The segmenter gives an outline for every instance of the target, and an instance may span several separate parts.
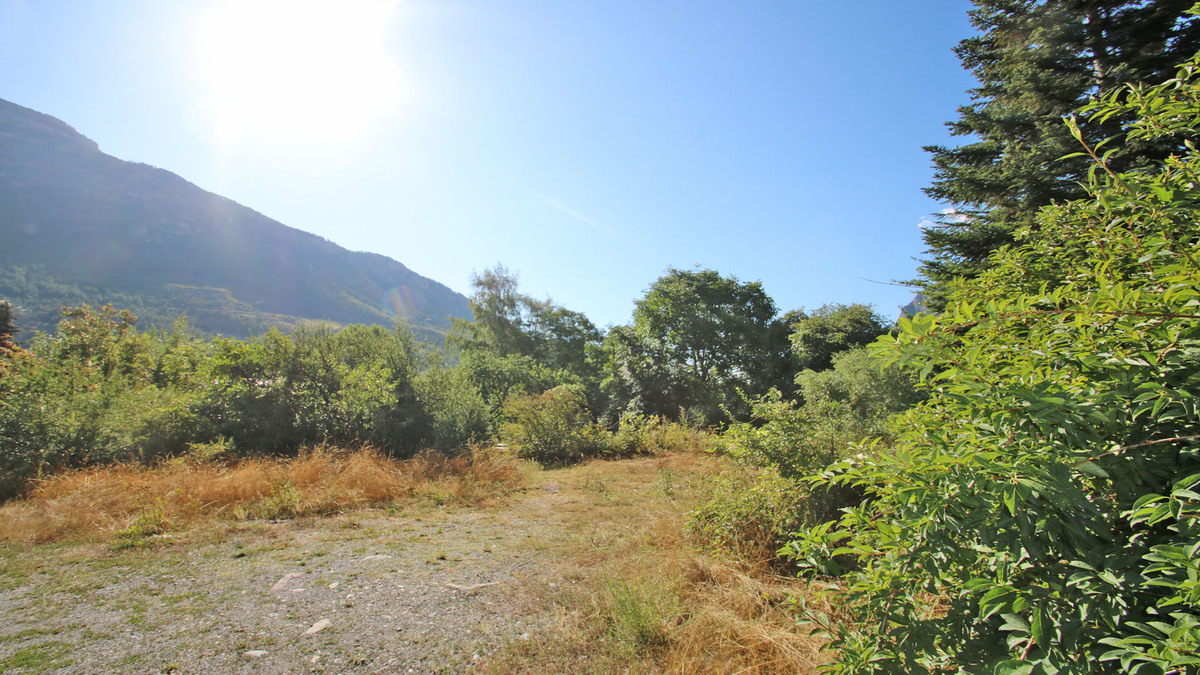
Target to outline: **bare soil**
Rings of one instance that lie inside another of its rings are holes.
[[[597,483],[586,467],[538,474],[529,490],[490,507],[352,511],[334,516],[283,521],[219,522],[158,538],[144,548],[120,551],[107,544],[62,543],[33,546],[0,544],[0,673],[450,673],[488,671],[496,651],[529,640],[554,620],[544,609],[581,579],[563,559],[581,540],[599,545],[613,540],[602,532],[637,529],[637,521],[614,521],[603,505],[621,503],[621,491],[648,492],[661,480],[659,462],[647,459],[622,462],[622,472],[630,479]]]

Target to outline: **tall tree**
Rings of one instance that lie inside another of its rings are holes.
[[[929,195],[953,206],[924,234],[929,257],[921,263],[922,282],[935,309],[943,306],[946,283],[956,277],[972,278],[988,267],[988,255],[999,247],[1011,243],[1019,229],[1037,227],[1033,216],[1041,206],[1082,197],[1089,163],[1085,157],[1063,158],[1079,149],[1061,121],[1103,91],[1125,83],[1156,82],[1174,75],[1176,67],[1200,49],[1200,23],[1185,14],[1194,0],[975,0],[970,17],[979,34],[961,41],[955,50],[964,66],[978,78],[979,86],[970,91],[972,103],[959,108],[959,119],[948,124],[953,135],[976,139],[959,147],[928,146],[936,171]],[[1154,163],[1182,147],[1179,138],[1169,137],[1123,144],[1110,164],[1117,171]],[[1094,144],[1119,133],[1129,121],[1128,115],[1116,114],[1106,119],[1092,119],[1083,128],[1085,139]]]
[[[533,348],[532,340],[524,328],[528,320],[527,298],[518,291],[518,277],[502,265],[498,265],[494,268],[472,275],[471,281],[474,291],[468,300],[474,320],[455,319],[447,337],[448,342],[464,350],[485,349],[504,355],[515,354],[530,355]]]
[[[711,270],[670,270],[653,284],[643,299],[636,302],[633,326],[614,329],[605,343],[609,358],[609,388],[619,403],[634,403],[642,412],[675,417],[688,410],[710,422],[723,421],[727,411],[737,413],[745,407],[740,391],[753,397],[764,393],[772,384],[787,350],[786,329],[775,317],[777,307],[758,282],[744,283]]]
[[[599,349],[601,334],[585,315],[562,307],[549,300],[538,300],[520,292],[516,275],[501,265],[473,276],[472,281],[475,290],[469,300],[474,321],[455,319],[446,340],[449,344],[458,348],[481,388],[503,394],[523,388],[512,383],[524,381],[537,387],[552,381],[551,386],[568,380],[586,384],[598,382],[598,370],[588,357],[588,349]],[[498,387],[485,381],[498,379],[508,383]],[[501,400],[491,400],[497,406]]]
[[[792,322],[792,332],[789,337],[799,370],[825,371],[833,367],[834,356],[841,352],[867,345],[890,330],[888,323],[869,306],[860,304],[832,304],[822,306],[808,315],[802,314]]]

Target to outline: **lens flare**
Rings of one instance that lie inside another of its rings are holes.
[[[407,286],[399,286],[391,289],[382,296],[381,309],[390,317],[394,319],[406,319],[420,314],[422,307],[418,299]]]

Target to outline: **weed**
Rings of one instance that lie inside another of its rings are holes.
[[[588,477],[581,486],[584,490],[595,493],[606,498],[610,498],[612,493],[608,486],[607,481],[601,478]]]
[[[669,627],[678,612],[679,606],[677,597],[663,583],[650,580],[639,580],[631,581],[622,579],[608,582],[609,610],[614,637],[627,648],[634,651],[662,647],[667,643]]]
[[[661,455],[671,452],[698,452],[708,447],[713,439],[708,433],[686,424],[673,422],[661,417],[640,415],[628,412],[621,416],[617,430],[607,437],[605,447],[607,457],[616,458]]]
[[[127,527],[117,532],[113,546],[115,550],[142,548],[148,545],[150,538],[167,532],[171,524],[165,505],[161,499],[154,506],[142,510]]]
[[[261,503],[259,511],[261,517],[268,519],[284,519],[294,517],[302,512],[301,503],[301,494],[298,488],[290,481],[285,481],[276,485]]]
[[[659,469],[656,475],[658,490],[666,497],[673,500],[675,497],[675,483],[678,478],[677,474],[670,467],[665,467]]]
[[[756,565],[765,565],[784,569],[785,563],[776,552],[788,540],[789,534],[802,528],[806,493],[802,486],[772,470],[758,472],[739,470],[724,475],[706,485],[701,503],[688,513],[685,529],[695,544],[707,552]]]
[[[200,466],[213,463],[230,454],[232,447],[231,440],[223,437],[215,441],[206,443],[188,443],[187,452],[179,457],[175,458],[173,462],[189,464]]]
[[[560,564],[553,569],[558,582],[534,610],[545,616],[545,628],[512,641],[496,658],[493,669],[497,673],[555,672],[696,673],[815,673],[822,662],[824,640],[798,628],[790,598],[808,596],[802,580],[774,576],[769,568],[737,562],[717,562],[699,554],[684,530],[685,514],[710,496],[709,486],[735,469],[727,459],[705,453],[671,453],[651,460],[599,461],[557,472],[553,479],[567,491],[587,492],[604,483],[616,498],[605,502],[605,518],[597,519],[594,499],[567,500],[555,512],[567,533],[553,542]],[[670,500],[660,497],[670,489]]]
[[[48,628],[35,628],[27,629],[11,635],[5,636],[0,636],[0,642],[16,641],[28,639],[34,637],[42,637],[52,635],[57,635],[63,632],[67,628],[60,626]]]
[[[20,551],[16,546],[0,543],[0,591],[16,589],[26,584],[33,573],[33,564],[19,555]]]

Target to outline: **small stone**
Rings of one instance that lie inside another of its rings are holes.
[[[301,573],[287,573],[272,586],[271,591],[274,592],[281,590],[293,579],[304,575]]]
[[[265,650],[251,650],[244,652],[245,655],[252,658],[260,658],[264,657],[269,653]]]
[[[333,589],[335,589],[339,586],[339,582],[334,582],[330,584],[329,584],[328,588],[332,590]]]
[[[369,555],[363,558],[363,561],[388,559],[392,558],[392,556],[387,554],[376,554],[372,555]]]
[[[305,631],[305,635],[313,635],[322,631],[331,626],[331,622],[327,619],[321,619],[315,623]]]

